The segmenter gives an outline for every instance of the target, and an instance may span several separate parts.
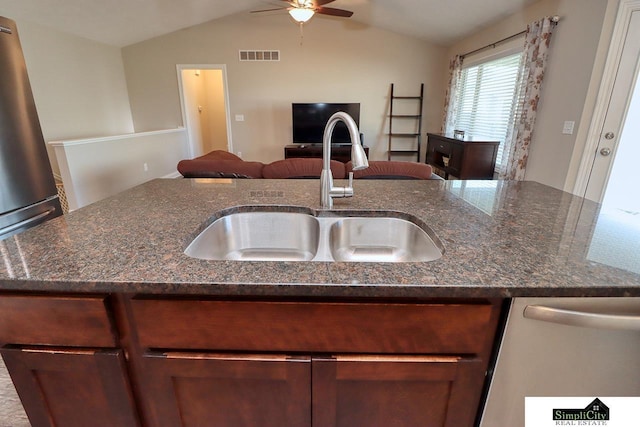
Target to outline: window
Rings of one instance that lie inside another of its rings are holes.
[[[451,134],[454,129],[464,130],[466,135],[470,135],[476,138],[500,141],[496,164],[496,169],[500,170],[504,163],[503,159],[505,143],[509,145],[514,122],[521,104],[519,86],[522,52],[508,54],[500,58],[488,60],[480,63],[476,62],[469,65],[464,64],[462,70],[456,98],[457,114],[453,121],[453,129],[447,129]]]

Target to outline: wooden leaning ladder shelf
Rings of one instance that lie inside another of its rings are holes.
[[[388,160],[391,160],[392,155],[416,155],[416,161],[420,162],[421,135],[422,123],[423,98],[424,94],[424,83],[421,83],[420,92],[420,96],[398,96],[394,95],[394,83],[391,84],[390,94],[388,146]],[[400,114],[394,113],[394,103],[398,100],[405,100],[408,102],[417,102],[417,114]],[[410,121],[415,121],[415,128],[413,132],[394,131],[393,125],[395,120]],[[411,147],[407,148],[407,145],[403,144],[402,149],[398,147],[399,142],[398,139],[413,139],[414,141]]]

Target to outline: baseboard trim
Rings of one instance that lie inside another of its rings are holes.
[[[160,178],[165,179],[171,179],[180,178],[183,176],[177,171],[176,171],[162,177]]]

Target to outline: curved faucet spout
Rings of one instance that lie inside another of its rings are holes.
[[[323,167],[320,179],[321,183],[321,206],[324,208],[332,208],[334,197],[353,197],[352,176],[350,172],[349,187],[333,187],[333,179],[330,167],[332,134],[337,123],[341,121],[345,123],[349,131],[352,147],[351,156],[352,158],[353,170],[359,170],[367,168],[369,166],[365,151],[360,143],[359,131],[353,118],[348,114],[344,112],[335,112],[329,119],[325,127],[323,138]]]

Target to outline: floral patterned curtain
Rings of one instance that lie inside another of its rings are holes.
[[[457,107],[455,100],[458,98],[456,97],[462,70],[462,64],[464,57],[457,54],[450,62],[449,67],[449,82],[445,96],[444,115],[441,130],[441,134],[447,134],[452,132],[454,119],[457,113]]]
[[[555,23],[550,17],[546,17],[541,20],[528,25],[525,35],[525,43],[521,76],[522,105],[520,111],[519,117],[516,118],[512,132],[514,136],[510,144],[506,143],[504,149],[509,151],[504,155],[507,160],[506,167],[499,175],[499,179],[523,180],[528,159],[530,145],[532,137],[547,59],[551,36]]]

